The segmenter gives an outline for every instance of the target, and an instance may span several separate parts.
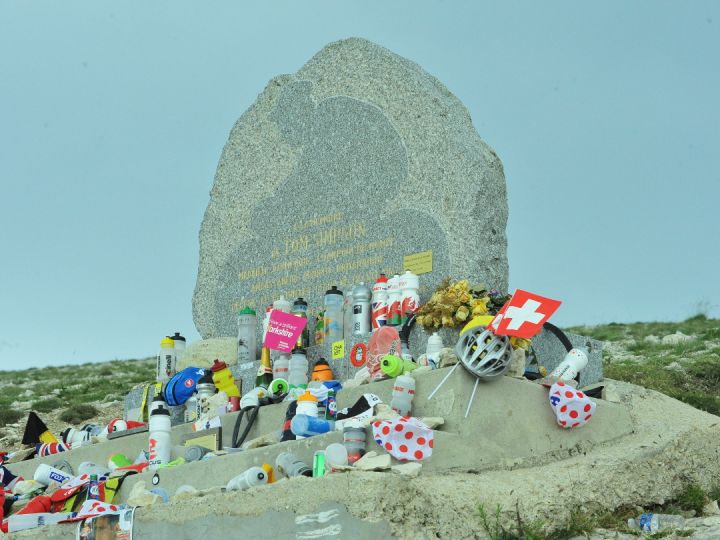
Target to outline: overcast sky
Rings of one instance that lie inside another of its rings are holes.
[[[365,37],[419,63],[464,101],[482,138],[494,148],[505,165],[510,210],[508,233],[511,289],[519,287],[565,301],[552,320],[561,325],[617,321],[682,320],[701,309],[720,316],[720,216],[720,177],[717,154],[720,143],[720,3],[715,1],[557,2],[311,2],[198,2],[4,1],[0,5],[0,369],[148,356],[156,353],[160,338],[175,330],[197,340],[190,307],[198,265],[198,232],[221,151],[233,124],[274,75],[294,72],[328,42],[352,36]]]

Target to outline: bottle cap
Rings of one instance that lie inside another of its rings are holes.
[[[307,301],[305,301],[302,297],[298,297],[294,302],[293,306],[302,306],[307,307],[308,305]]]
[[[227,368],[228,367],[226,363],[223,361],[218,360],[220,359],[215,359],[212,366],[211,367],[211,371],[214,373],[222,370]]]
[[[186,340],[186,338],[182,336],[179,332],[175,332],[173,336],[166,336],[170,339],[174,341],[180,341],[185,342]]]
[[[387,355],[382,358],[381,364],[381,371],[390,377],[395,377],[402,374],[404,366],[403,359],[397,356],[393,355]]]
[[[163,348],[174,348],[174,340],[169,337],[166,336],[166,337],[162,339],[160,344],[162,349]]]
[[[152,411],[151,416],[161,415],[165,415],[170,416],[170,411],[161,405],[160,405]]]
[[[246,306],[238,312],[238,315],[251,315],[255,316],[256,312],[251,308],[252,307]]]
[[[342,296],[343,294],[343,292],[337,288],[338,287],[334,285],[330,287],[332,288],[328,290],[327,290],[325,294],[328,295],[338,295]]]
[[[296,354],[303,355],[307,355],[307,353],[306,349],[299,347],[295,347],[294,349],[293,347],[291,354],[295,355]]]
[[[306,390],[302,395],[297,398],[298,403],[299,402],[301,401],[306,402],[316,402],[318,401],[316,397],[309,391]]]
[[[389,280],[388,279],[385,273],[381,273],[377,280],[376,279],[376,283],[385,283]]]
[[[212,379],[212,374],[213,372],[209,370],[203,370],[204,372],[203,376],[199,379],[197,384],[214,384],[213,377]]]
[[[273,467],[269,464],[265,463],[261,467],[265,472],[267,476],[267,483],[269,484],[274,482],[274,471]]]

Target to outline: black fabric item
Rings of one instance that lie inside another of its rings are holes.
[[[256,421],[260,407],[260,405],[253,406],[247,406],[241,409],[235,421],[231,443],[232,448],[239,448],[244,442],[250,430]],[[243,418],[247,414],[248,419],[243,433],[238,440],[238,435]]]
[[[352,407],[348,408],[344,408],[343,410],[337,412],[336,419],[340,420],[354,417],[372,408],[365,397],[366,396],[361,396],[355,403]]]
[[[50,430],[48,428],[35,412],[30,412],[27,421],[22,441],[22,444],[27,445],[34,445],[42,442],[40,439],[40,435]]]
[[[296,437],[294,433],[292,433],[290,426],[292,418],[295,416],[296,412],[297,405],[297,401],[293,401],[289,403],[286,413],[285,420],[283,426],[281,438],[281,442],[292,440],[296,440]]]

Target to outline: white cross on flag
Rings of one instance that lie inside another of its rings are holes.
[[[530,339],[541,331],[542,326],[559,307],[561,302],[519,289],[517,289],[513,295],[489,325],[496,335],[505,335]]]

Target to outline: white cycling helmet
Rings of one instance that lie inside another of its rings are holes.
[[[498,336],[484,326],[477,326],[468,330],[462,334],[456,345],[455,350],[463,366],[471,373],[483,380],[492,380],[505,374],[509,370],[512,350],[508,336]]]

